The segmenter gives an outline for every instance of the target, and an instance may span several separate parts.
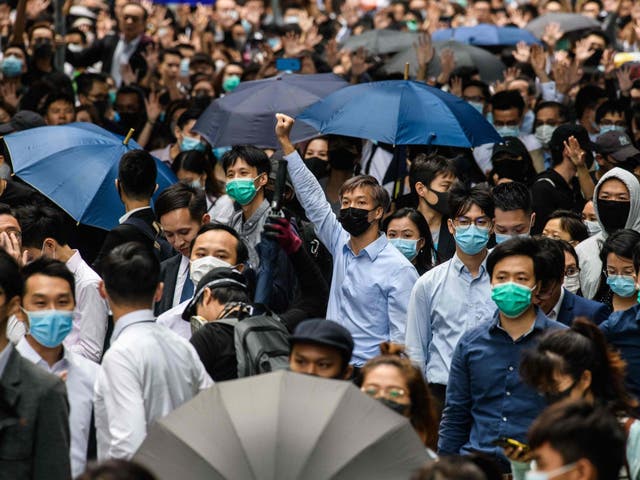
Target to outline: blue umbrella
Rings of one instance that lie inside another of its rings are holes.
[[[469,147],[501,141],[501,137],[479,112],[466,102],[460,98],[420,82],[400,80],[391,80],[355,85],[339,90],[311,106],[299,115],[297,119],[310,125],[322,134],[338,134],[368,139],[395,145],[439,145]]]
[[[194,131],[198,132],[214,147],[223,147],[241,144],[249,144],[265,148],[278,148],[279,144],[275,136],[275,113],[282,112],[294,117],[307,107],[331,93],[349,85],[346,81],[333,74],[298,75],[294,74],[283,74],[272,78],[241,83],[236,90],[220,99],[215,100],[200,117],[194,127]],[[292,132],[292,138],[297,139],[308,138],[315,133],[308,126],[300,125]]]
[[[434,41],[439,41],[454,40],[463,43],[480,46],[515,45],[522,40],[528,44],[539,44],[540,42],[532,33],[526,30],[515,27],[500,27],[489,24],[481,24],[473,27],[460,27],[456,28],[439,30],[435,32],[432,37]]]
[[[77,222],[109,230],[118,225],[118,218],[125,213],[114,183],[118,173],[119,160],[126,152],[142,149],[137,143],[109,132],[95,125],[87,123],[73,123],[68,125],[42,127],[14,133],[4,137],[12,162],[14,173],[20,178],[43,194],[63,209]],[[158,193],[178,180],[168,167],[156,158]]]

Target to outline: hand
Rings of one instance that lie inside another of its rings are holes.
[[[449,48],[444,48],[440,53],[441,73],[449,77],[455,68],[455,55],[453,50]]]
[[[503,75],[505,83],[509,83],[513,81],[521,75],[521,70],[516,67],[509,67],[504,71]]]
[[[193,13],[191,22],[194,28],[197,33],[203,33],[207,28],[209,24],[211,16],[208,7],[198,2],[195,12]]]
[[[28,251],[26,250],[22,253],[21,246],[21,241],[18,237],[15,232],[0,232],[0,247],[4,250],[18,262],[18,264],[22,266],[28,262]]]
[[[533,68],[534,72],[541,82],[546,82],[550,80],[546,71],[547,59],[547,55],[543,47],[539,45],[534,45],[531,49],[531,55],[530,59],[532,68]]]
[[[588,38],[583,39],[576,42],[575,53],[575,57],[578,62],[582,64],[593,55],[594,51],[591,47]]]
[[[516,8],[511,11],[509,15],[511,22],[515,25],[520,28],[524,28],[527,24],[528,23],[524,17],[523,13],[520,9]]]
[[[155,91],[151,91],[148,101],[145,97],[145,105],[147,116],[148,121],[152,124],[156,122],[162,112],[162,107],[159,99],[160,95]]]
[[[293,228],[290,222],[287,218],[275,216],[269,216],[264,226],[264,236],[270,239],[277,241],[283,250],[290,255],[297,252],[302,247],[302,241]]]
[[[128,85],[136,83],[138,78],[137,71],[135,73],[129,63],[125,63],[120,65],[120,70],[122,81],[124,85]]]
[[[517,42],[516,48],[513,53],[513,57],[519,62],[524,63],[528,63],[530,60],[532,49],[523,41]]]
[[[2,82],[0,85],[0,94],[5,102],[11,105],[15,108],[18,106],[19,99],[17,95],[16,82]]]
[[[627,65],[617,70],[615,73],[618,80],[619,89],[623,94],[628,95],[628,94],[633,86],[633,81],[631,78],[631,67]]]
[[[604,68],[604,73],[606,78],[612,78],[613,73],[615,70],[615,65],[614,61],[615,51],[614,49],[604,49],[602,57],[600,63]]]
[[[335,38],[328,41],[325,48],[325,52],[326,60],[329,66],[333,68],[337,64],[339,60],[338,53],[337,42]]]
[[[450,93],[459,97],[462,97],[462,91],[463,93],[462,84],[462,78],[460,77],[454,77],[451,79],[450,86]]]
[[[371,68],[372,64],[366,62],[366,52],[364,48],[360,46],[356,52],[351,54],[351,77],[357,79],[363,74],[370,68]]]
[[[277,121],[275,133],[277,138],[281,141],[284,140],[289,140],[291,130],[292,130],[295,120],[291,117],[287,115],[279,113],[276,113],[276,117]]]
[[[513,461],[526,463],[532,461],[532,456],[531,451],[527,449],[523,449],[522,447],[509,446],[509,447],[502,449],[506,457]]]
[[[34,19],[40,16],[43,12],[47,10],[52,0],[28,0],[26,7],[26,16],[30,19]]]
[[[575,137],[571,136],[568,140],[564,142],[564,146],[563,155],[571,160],[571,161],[577,168],[585,167],[585,159],[584,161],[585,151],[581,147]]]
[[[430,63],[433,58],[435,51],[433,47],[432,42],[431,36],[427,33],[422,33],[419,37],[417,42],[413,44],[415,50],[419,68],[420,66],[426,66]]]
[[[290,58],[297,57],[305,48],[304,44],[300,41],[300,36],[295,34],[294,32],[290,31],[282,38],[282,42],[284,51],[284,57]]]
[[[553,76],[556,86],[556,90],[561,93],[566,95],[571,87],[570,74],[570,64],[563,62],[556,61],[552,64],[551,68]]]
[[[141,54],[147,65],[147,71],[151,72],[155,71],[159,62],[159,48],[158,44],[150,43]]]
[[[306,33],[304,41],[304,45],[307,50],[312,50],[319,44],[323,41],[323,36],[319,33],[317,25],[313,25]]]
[[[544,43],[548,46],[550,50],[554,50],[557,43],[563,36],[564,34],[559,23],[551,22],[544,28],[543,34],[541,38]]]

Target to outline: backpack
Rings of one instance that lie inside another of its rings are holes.
[[[241,320],[235,319],[222,319],[216,321],[234,326],[234,340],[238,369],[238,378],[287,369],[289,364],[290,340],[290,335],[287,329],[279,317],[270,312],[261,315],[246,317]]]
[[[176,254],[172,247],[162,234],[161,228],[155,221],[153,227],[143,220],[135,217],[129,217],[123,224],[132,225],[142,232],[152,243],[154,253],[160,262],[172,257]]]

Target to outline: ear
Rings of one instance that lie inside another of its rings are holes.
[[[424,247],[426,243],[426,240],[422,237],[421,236],[418,240],[416,247],[417,247],[417,252],[420,252]]]
[[[7,307],[7,316],[16,315],[17,318],[24,322],[25,321],[22,317],[20,308],[21,304],[21,300],[20,296],[16,295],[8,302]]]
[[[448,219],[447,222],[448,229],[451,235],[454,236],[455,236],[455,228],[452,219]]]
[[[159,187],[158,183],[157,185],[156,183],[154,190],[154,194],[156,193]]]
[[[100,281],[98,286],[98,290],[100,295],[103,299],[108,300],[108,297],[104,282],[105,281]]]
[[[202,218],[201,223],[201,225],[205,225],[211,222],[211,218],[209,214],[207,213],[205,213]]]
[[[258,176],[258,185],[259,187],[263,187],[266,186],[269,180],[268,174],[265,172],[264,172]]]
[[[353,374],[353,367],[352,365],[348,365],[343,375],[343,380],[347,380],[351,378]]]
[[[534,211],[531,215],[530,222],[530,232],[531,230],[535,224],[536,217],[536,213]]]
[[[421,197],[426,194],[425,190],[427,189],[423,183],[421,182],[416,182],[415,185],[415,189],[417,194]]]
[[[581,458],[575,462],[575,470],[577,474],[577,479],[584,480],[592,479],[593,478],[597,478],[597,471],[593,464],[586,458]]]
[[[178,142],[179,142],[182,137],[181,129],[177,126],[175,126],[174,129],[174,135]]]
[[[592,383],[592,372],[588,369],[584,371],[583,372],[580,379],[580,385],[583,386],[585,391],[589,389]]]
[[[161,300],[164,287],[164,283],[163,282],[159,282],[156,288],[156,290],[154,296],[154,303],[158,302]]]
[[[119,180],[116,178],[114,181],[114,185],[117,191],[121,190],[119,188]]]
[[[240,272],[243,272],[245,268],[245,265],[241,263],[237,265],[234,268]]]
[[[49,237],[48,237],[44,239],[44,245],[48,248],[55,250],[57,243],[53,238]]]

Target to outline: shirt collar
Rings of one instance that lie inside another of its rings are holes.
[[[380,233],[377,239],[369,244],[360,251],[367,254],[371,261],[374,261],[380,253],[389,243],[387,238],[384,233]],[[344,245],[343,249],[347,249],[353,253],[350,244],[350,238]]]
[[[458,256],[456,252],[452,258],[452,263],[455,270],[459,273],[465,272],[470,273],[469,269],[466,266]],[[483,275],[486,270],[486,263],[488,256],[488,250],[479,268],[479,277]]]
[[[257,209],[251,216],[250,218],[245,221],[243,216],[241,216],[242,220],[242,224],[243,228],[246,226],[249,228],[253,227],[257,222],[259,218],[261,218],[270,207],[269,203],[265,198]],[[242,212],[239,213],[242,215]]]
[[[518,341],[528,336],[535,331],[543,331],[547,326],[548,318],[544,314],[540,308],[534,307],[536,312],[536,316],[533,324],[529,330],[519,338],[515,341]],[[490,331],[500,330],[506,333],[505,329],[501,327],[500,322],[499,311],[497,308],[490,326]]]
[[[124,329],[129,326],[138,323],[148,321],[155,321],[153,310],[149,309],[145,309],[132,312],[122,316],[116,321],[112,335],[111,341],[112,345],[113,343]]]
[[[12,351],[13,350],[13,346],[11,342],[9,341],[6,347],[1,351],[0,352],[0,378],[2,378],[5,369]]]
[[[128,42],[125,40],[124,35],[120,34],[120,40],[123,44],[124,45],[128,47],[137,47],[137,46],[140,42],[143,36],[142,34],[132,40],[133,41]]]
[[[51,368],[49,365],[30,344],[25,335],[18,343],[16,347],[21,355],[21,356],[35,364],[42,364],[49,370],[54,368],[60,364],[62,368],[68,367],[69,361],[69,357],[67,349],[63,347],[63,355],[61,359],[57,361]]]
[[[81,264],[82,260],[82,258],[78,250],[74,250],[73,254],[66,263],[67,268],[73,273],[77,271]]]
[[[135,213],[146,209],[150,209],[152,207],[148,206],[143,206],[145,207],[140,207],[129,211],[119,218],[119,223],[121,224],[125,222],[127,220]]]
[[[557,321],[561,307],[565,294],[565,290],[562,286],[561,289],[561,293],[558,301],[549,314],[548,317],[549,318]]]

